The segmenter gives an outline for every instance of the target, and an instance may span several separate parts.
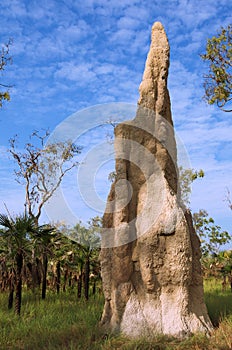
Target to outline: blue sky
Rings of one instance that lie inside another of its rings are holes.
[[[232,191],[231,175],[232,169],[232,122],[231,115],[226,114],[211,106],[207,106],[203,100],[203,74],[207,68],[202,62],[199,56],[204,50],[207,38],[213,36],[220,27],[232,23],[232,4],[227,0],[216,1],[212,0],[189,1],[185,0],[158,1],[140,0],[108,0],[62,1],[2,0],[0,5],[1,17],[1,28],[0,43],[8,42],[9,37],[14,39],[11,51],[13,58],[13,64],[7,68],[0,82],[14,85],[11,91],[11,103],[5,103],[0,112],[0,160],[1,164],[0,173],[1,178],[0,191],[0,210],[4,211],[4,201],[11,211],[21,211],[23,200],[23,190],[15,183],[13,173],[13,163],[9,161],[6,151],[9,138],[18,133],[22,142],[28,141],[28,136],[34,129],[48,128],[52,131],[70,115],[85,108],[100,104],[115,102],[124,102],[136,105],[138,97],[138,91],[150,42],[150,33],[153,22],[161,21],[165,28],[171,46],[171,59],[168,84],[171,98],[173,118],[178,135],[185,145],[193,168],[205,170],[205,177],[194,184],[191,206],[193,212],[204,207],[223,229],[232,231],[232,214],[224,200],[226,195],[226,186]],[[79,213],[80,218],[85,220],[89,214],[86,208],[85,214]],[[69,187],[70,175],[66,182],[67,192]],[[105,180],[103,186],[109,186]]]

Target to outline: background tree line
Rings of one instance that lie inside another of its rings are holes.
[[[90,293],[90,286],[92,289],[91,295],[96,293],[96,287],[100,287],[99,283],[100,279],[100,269],[98,257],[100,245],[100,238],[98,232],[100,222],[100,218],[95,218],[90,222],[88,227],[83,226],[81,222],[71,229],[59,224],[53,226],[47,225],[37,225],[31,216],[25,214],[14,217],[8,217],[10,215],[0,214],[0,226],[2,227],[0,231],[0,291],[4,292],[8,292],[8,309],[12,308],[15,294],[15,313],[20,314],[23,287],[35,295],[41,295],[41,299],[45,299],[47,290],[48,289],[57,293],[64,292],[68,289],[75,291],[76,289],[77,298],[82,298],[82,290],[87,301]]]

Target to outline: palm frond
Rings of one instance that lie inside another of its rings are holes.
[[[6,214],[0,214],[0,226],[4,226],[3,227],[8,229],[10,230],[14,229],[12,228],[14,227],[12,222]]]

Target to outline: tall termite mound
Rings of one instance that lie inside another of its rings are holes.
[[[141,85],[137,111],[135,119],[118,125],[115,129],[116,177],[109,194],[103,221],[104,228],[100,258],[105,302],[101,325],[111,332],[120,332],[131,337],[150,336],[160,333],[180,337],[199,332],[209,333],[212,328],[203,297],[203,284],[200,261],[200,242],[193,228],[191,214],[182,205],[179,197],[176,143],[173,126],[167,82],[169,63],[169,44],[162,24],[157,22],[153,25],[151,44]]]

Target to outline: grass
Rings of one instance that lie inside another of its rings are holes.
[[[77,300],[76,295],[69,293],[62,293],[58,296],[53,293],[49,295],[45,301],[39,300],[35,300],[30,296],[25,295],[22,302],[22,310],[20,318],[15,315],[13,310],[9,312],[7,309],[7,295],[2,295],[0,305],[0,334],[1,344],[0,349],[22,349],[26,350],[47,349],[86,349],[86,339],[92,339],[100,317],[100,312],[103,303],[102,298],[97,297],[88,303],[83,300]]]
[[[81,300],[77,300],[76,294],[67,292],[62,293],[58,296],[53,293],[49,293],[45,301],[40,300],[36,298],[29,292],[23,295],[22,308],[22,313],[19,319],[12,311],[7,310],[7,295],[3,293],[0,296],[0,350],[40,350],[44,349],[49,350],[88,350],[110,350],[112,349],[137,350],[227,350],[232,349],[232,293],[228,290],[222,293],[221,289],[221,285],[213,281],[208,281],[205,285],[205,296],[210,316],[214,323],[217,327],[210,338],[200,335],[196,335],[183,341],[179,341],[173,338],[162,336],[157,336],[152,340],[148,341],[144,339],[136,340],[130,340],[121,336],[105,336],[98,327],[98,323],[100,319],[103,306],[103,296],[98,296],[92,297],[88,302]]]
[[[213,324],[217,327],[219,324],[219,322],[227,317],[230,318],[232,317],[232,295],[231,291],[228,286],[225,291],[222,291],[222,287],[221,283],[222,282],[215,279],[213,279],[205,281],[204,285],[205,299],[208,310],[208,312]]]

